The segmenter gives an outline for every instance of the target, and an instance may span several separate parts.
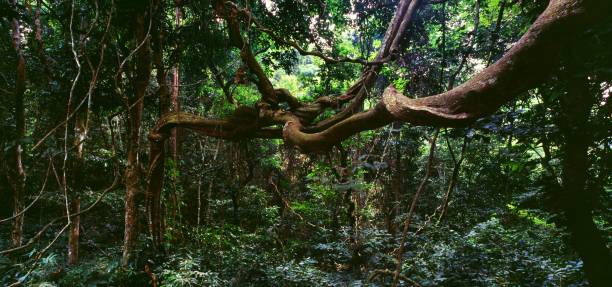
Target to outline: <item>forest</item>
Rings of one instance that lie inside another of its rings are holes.
[[[610,286],[612,279],[612,103],[612,0],[1,0],[0,9],[0,113],[0,286],[570,286]]]

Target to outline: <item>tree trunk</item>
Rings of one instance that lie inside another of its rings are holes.
[[[82,189],[83,173],[82,175],[84,142],[87,133],[85,121],[87,117],[85,113],[76,114],[74,130],[74,140],[76,156],[72,162],[72,191],[69,195],[70,199],[70,214],[80,213],[80,193]],[[73,265],[78,262],[80,231],[80,216],[72,217],[69,236],[68,251],[68,264]]]
[[[402,157],[402,150],[400,146],[397,146],[395,156],[395,168],[392,175],[391,183],[392,199],[390,203],[387,213],[386,223],[388,232],[395,237],[397,230],[397,225],[395,222],[396,217],[398,216],[401,203],[401,197],[402,191],[404,184],[404,171]],[[400,142],[400,136],[398,136],[398,142]],[[397,128],[402,128],[399,124]],[[387,195],[389,196],[391,200],[391,194]]]
[[[80,228],[80,216],[76,216],[71,219],[71,223],[69,236],[68,249],[68,264],[73,265],[78,264],[79,250]],[[71,209],[70,214],[80,213],[80,196],[76,195],[71,198],[70,209]]]
[[[173,68],[172,103],[172,110],[175,112],[180,112],[179,95],[180,97],[180,73],[178,59]],[[177,129],[173,128],[171,131],[170,142],[170,149],[176,166],[178,158],[177,156],[178,150],[177,133]],[[182,14],[179,5],[181,1],[174,1],[177,5],[175,8],[175,27],[177,30],[180,28],[181,18]],[[180,47],[176,47],[179,56],[180,58]]]
[[[493,32],[492,30],[491,37],[490,46],[488,59],[486,65],[487,66],[489,66],[493,61],[494,56],[495,58],[497,47],[497,45],[499,38],[501,30],[501,26],[506,6],[507,5],[506,0],[502,0],[499,4],[499,11],[497,17],[495,27]]]
[[[148,227],[153,240],[153,245],[157,247],[160,240],[162,232],[161,209],[161,192],[164,180],[166,149],[164,141],[158,142],[151,142],[149,164],[150,168],[147,172],[148,184],[146,195],[147,201],[146,205],[147,209]],[[165,1],[161,0],[155,1],[156,11],[156,15],[154,18],[154,25],[157,35],[154,39],[154,58],[156,70],[157,82],[159,86],[159,110],[160,117],[166,114],[170,111],[171,104],[170,93],[167,80],[167,76],[163,60],[164,41],[165,37],[162,20],[165,16],[163,7]]]
[[[143,13],[137,15],[136,20],[135,35],[136,45],[146,41],[142,47],[138,50],[136,57],[136,78],[134,79],[135,103],[129,112],[128,129],[128,139],[127,162],[125,174],[126,188],[124,242],[122,264],[125,265],[129,264],[133,243],[137,235],[136,230],[137,211],[136,198],[140,191],[140,166],[139,162],[140,138],[140,132],[144,98],[149,81],[151,72],[151,61],[149,55],[149,41],[146,37],[147,31],[147,26],[146,19],[151,16],[146,13],[147,9],[143,9]]]
[[[460,169],[462,163],[464,159],[465,152],[468,144],[468,139],[465,135],[459,157],[454,163],[452,174],[448,186],[441,208],[440,215],[437,222],[439,223],[444,217],[447,213],[450,197],[458,181]],[[450,151],[451,147],[449,143],[448,147]],[[448,144],[448,138],[447,141]]]
[[[395,270],[393,274],[393,279],[392,286],[394,287],[398,284],[402,267],[403,255],[408,232],[411,222],[411,218],[416,208],[417,203],[420,196],[422,192],[426,189],[432,172],[434,159],[435,155],[436,144],[439,133],[439,129],[436,129],[433,135],[430,143],[430,147],[427,164],[426,165],[424,178],[422,179],[418,188],[414,196],[407,215],[403,225],[402,236],[400,240],[400,244],[396,252],[396,266]]]
[[[25,60],[21,46],[21,37],[20,24],[18,18],[13,18],[11,23],[12,29],[13,46],[16,53],[17,61],[14,98],[15,102],[15,122],[16,128],[14,158],[14,176],[15,180],[12,182],[13,188],[12,205],[13,209],[14,221],[11,236],[12,243],[15,248],[22,245],[24,215],[20,214],[24,207],[24,199],[26,174],[22,160],[23,154],[23,149],[22,140],[25,136],[25,109],[24,104],[25,80]],[[12,4],[15,8],[17,5],[17,1],[13,0]]]
[[[589,83],[584,75],[569,74],[569,71],[578,71],[571,67],[566,69],[566,74],[567,91],[560,99],[562,114],[559,124],[566,143],[562,146],[562,186],[556,197],[562,212],[562,221],[570,235],[569,242],[581,257],[584,263],[584,269],[587,279],[592,286],[607,286],[612,280],[612,263],[610,252],[600,231],[594,223],[591,212],[593,203],[599,198],[599,194],[590,194],[587,185],[589,163],[588,158],[588,148],[592,141],[592,136],[589,132],[589,115],[595,98],[589,88]]]

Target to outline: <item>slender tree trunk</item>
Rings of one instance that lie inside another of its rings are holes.
[[[416,209],[417,202],[421,194],[426,188],[428,184],[432,171],[433,167],[433,163],[435,155],[436,144],[439,133],[439,129],[436,129],[434,133],[430,143],[430,147],[427,164],[426,165],[424,178],[422,180],[415,194],[411,204],[407,215],[403,225],[402,236],[400,240],[400,244],[397,250],[396,259],[396,268],[393,274],[393,279],[392,286],[397,286],[402,268],[403,256],[406,241],[409,228],[411,223],[411,219],[412,215]]]
[[[459,159],[456,159],[447,136],[446,141],[448,148],[453,160],[453,170],[443,202],[441,206],[441,211],[437,221],[438,224],[447,213],[450,197],[458,181],[459,177],[460,168],[463,161],[468,142],[468,138],[466,134],[463,139],[462,147],[460,152]],[[480,0],[477,0],[475,4],[474,23],[474,28],[470,33],[468,39],[468,43],[465,51],[462,56],[460,63],[455,72],[450,75],[447,88],[449,90],[454,88],[456,79],[462,71],[469,57],[472,52],[479,28],[480,22]],[[498,21],[501,21],[500,17]],[[503,14],[502,10],[501,14]]]
[[[137,195],[141,192],[140,185],[141,178],[139,158],[140,142],[140,135],[144,96],[145,96],[151,73],[151,61],[149,53],[149,41],[147,37],[147,18],[152,16],[147,13],[146,7],[142,13],[137,15],[135,26],[135,34],[136,46],[145,41],[145,42],[136,54],[136,78],[134,79],[135,101],[134,106],[129,110],[128,133],[128,139],[127,162],[125,174],[126,188],[124,242],[122,263],[125,265],[129,264],[134,240],[137,236],[136,231],[137,210],[136,199]]]
[[[78,113],[75,119],[75,125],[74,129],[75,135],[74,141],[75,145],[75,152],[76,156],[72,162],[72,192],[70,195],[70,213],[73,214],[80,212],[80,194],[82,187],[83,175],[81,171],[83,166],[83,156],[84,142],[87,133],[85,121],[86,119],[86,114],[82,113]],[[80,228],[80,216],[74,216],[71,221],[68,246],[68,264],[73,265],[78,262],[79,252]]]
[[[156,34],[153,38],[153,60],[155,61],[156,75],[156,79],[159,86],[159,104],[160,117],[170,111],[170,102],[167,78],[167,72],[164,65],[163,57],[165,34],[162,19],[165,17],[164,12],[164,0],[156,0],[155,3],[156,14],[154,20],[154,30]]]
[[[69,236],[68,249],[68,264],[73,265],[78,264],[79,251],[80,229],[80,216],[76,216],[72,218],[71,223]],[[76,194],[71,200],[70,206],[71,214],[74,214],[80,212],[80,196]]]
[[[346,215],[350,230],[350,234],[348,239],[349,243],[349,248],[351,251],[351,259],[350,264],[355,275],[356,276],[360,276],[362,266],[365,258],[362,255],[363,245],[361,240],[359,240],[359,221],[357,216],[358,210],[355,209],[359,207],[357,204],[359,199],[358,190],[349,187],[345,192],[344,197],[344,202],[346,205]],[[348,155],[345,149],[341,149],[340,160],[340,165],[338,181],[341,184],[350,184],[351,170],[348,163]]]
[[[149,161],[156,164],[150,164],[151,169],[147,171],[148,183],[148,187],[146,196],[147,200],[147,214],[149,231],[153,239],[153,245],[157,247],[161,238],[162,230],[161,211],[161,192],[164,180],[166,153],[166,147],[164,141],[157,143],[151,144]],[[164,0],[155,0],[156,15],[153,20],[156,33],[156,37],[154,37],[154,44],[153,48],[156,71],[157,82],[159,86],[159,111],[160,117],[169,112],[171,105],[170,93],[167,79],[167,75],[164,64],[163,57],[165,34],[162,20],[165,16],[164,5]]]
[[[198,179],[197,192],[197,226],[199,227],[201,223],[202,198],[202,193],[203,175],[199,175]],[[200,156],[201,164],[204,164],[205,160],[205,150],[203,147],[201,139],[200,141],[198,141],[200,152]]]
[[[178,177],[172,177],[172,192],[169,197],[170,201],[170,205],[164,205],[162,208],[160,203],[159,213],[160,219],[157,219],[161,222],[160,227],[158,232],[159,234],[158,238],[161,240],[162,236],[160,235],[165,233],[165,222],[168,218],[165,217],[161,218],[161,213],[167,214],[170,213],[172,222],[177,222],[177,216],[180,206],[180,198],[177,189]],[[173,112],[180,112],[179,95],[180,97],[180,69],[179,64],[180,54],[180,47],[176,45],[177,58],[172,69],[172,93],[171,97],[172,109]],[[169,147],[173,162],[174,162],[174,169],[178,169],[178,129],[173,127],[170,131],[169,143]],[[182,4],[182,0],[175,0],[175,32],[180,28],[181,16],[182,16],[180,8]]]
[[[446,3],[445,1],[442,5],[441,13],[442,13],[442,23],[441,32],[442,34],[440,46],[440,52],[441,56],[439,81],[440,85],[438,88],[442,91],[444,90],[444,87],[442,83],[444,83],[444,75],[447,64],[446,61],[446,33],[447,29],[446,18]]]
[[[391,181],[392,198],[393,199],[389,207],[390,209],[387,213],[386,223],[388,232],[394,236],[397,231],[397,224],[395,223],[395,219],[399,213],[399,209],[401,204],[401,198],[402,190],[404,182],[404,173],[401,148],[399,145],[396,147],[395,160],[395,168],[393,172]]]
[[[502,0],[499,4],[499,11],[497,17],[494,31],[492,31],[491,35],[491,39],[488,59],[487,60],[486,66],[488,66],[492,63],[497,51],[497,45],[499,38],[501,30],[501,26],[506,6],[507,6],[506,0]]]
[[[178,59],[173,68],[173,74],[172,97],[172,108],[174,112],[179,112],[180,110],[179,98],[180,94],[180,69]],[[170,142],[170,147],[173,159],[176,164],[178,159],[177,155],[178,151],[177,132],[177,129],[173,128],[171,131]],[[180,7],[182,1],[175,1],[176,5],[175,10],[175,27],[177,30],[180,28],[182,15]],[[180,51],[180,47],[176,47],[177,51],[179,51],[176,55],[180,55]]]
[[[562,116],[559,124],[566,143],[562,147],[562,187],[556,197],[563,213],[563,222],[569,233],[569,242],[581,257],[584,263],[584,270],[591,286],[608,286],[612,280],[612,261],[610,252],[600,231],[594,223],[592,216],[592,204],[598,200],[599,194],[590,194],[587,185],[589,164],[588,159],[588,148],[592,141],[592,136],[589,132],[589,117],[594,98],[593,94],[589,89],[589,84],[585,75],[569,74],[578,70],[570,66],[567,70],[566,74],[567,91],[560,99],[562,112]]]
[[[439,223],[444,217],[447,213],[450,197],[458,181],[460,169],[462,163],[464,159],[465,152],[468,144],[468,140],[466,135],[466,137],[464,137],[462,146],[458,160],[454,162],[453,170],[443,202],[441,208],[440,215],[437,222]],[[450,143],[447,147],[451,148]]]
[[[212,220],[212,211],[210,201],[211,203],[212,197],[212,191],[214,184],[214,178],[211,178],[209,183],[206,197],[205,214],[205,221],[208,226]]]
[[[23,155],[23,149],[22,140],[25,136],[25,109],[24,104],[25,80],[25,60],[23,52],[21,48],[21,36],[20,23],[17,18],[13,18],[11,23],[12,27],[13,46],[16,52],[17,60],[15,87],[14,95],[15,107],[15,125],[16,127],[14,157],[14,170],[13,193],[12,199],[13,215],[17,215],[14,220],[11,236],[13,246],[17,247],[22,245],[24,214],[18,215],[24,208],[25,185],[26,175],[24,166],[22,161]],[[16,9],[17,5],[17,0],[13,0],[12,4]]]

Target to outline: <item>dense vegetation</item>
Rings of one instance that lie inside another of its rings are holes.
[[[0,2],[0,54],[0,72],[0,286],[66,286],[605,286],[612,281],[611,170],[612,2],[597,0],[375,0],[241,0],[235,1],[213,0],[9,0]]]

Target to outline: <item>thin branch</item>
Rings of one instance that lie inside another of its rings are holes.
[[[391,60],[390,58],[380,59],[382,60],[368,61],[363,59],[346,57],[338,58],[333,58],[325,55],[319,51],[310,51],[300,46],[297,42],[283,38],[274,31],[268,28],[256,18],[252,14],[249,10],[245,8],[243,9],[239,8],[235,3],[227,1],[226,3],[238,11],[242,16],[244,18],[248,19],[248,23],[253,23],[258,30],[268,35],[278,44],[294,48],[301,56],[314,56],[321,59],[328,64],[349,63],[353,63],[363,65],[376,65],[383,64]]]
[[[95,86],[95,82],[92,78],[88,92],[88,97],[83,98],[74,110],[60,123],[53,128],[48,132],[38,141],[34,145],[31,150],[32,151],[36,150],[45,140],[62,126],[67,124],[76,114],[84,104],[87,101],[89,108],[91,104],[91,94]],[[102,64],[103,54],[104,56],[104,50],[106,46],[104,42],[105,42],[110,26],[112,15],[112,9],[106,24],[106,29],[103,35],[101,43],[101,54],[99,63],[95,73],[95,78],[97,78],[97,75]],[[114,8],[114,0],[112,2]]]
[[[43,182],[41,189],[38,194],[30,204],[18,213],[10,217],[0,220],[0,224],[11,220],[16,218],[20,216],[29,210],[41,197],[45,189],[49,175],[51,168],[51,163],[52,159],[50,158],[45,178]]]
[[[399,248],[397,249],[396,258],[397,263],[396,268],[394,274],[392,286],[395,287],[398,283],[399,277],[402,267],[403,255],[408,232],[411,221],[412,214],[413,214],[416,208],[416,205],[421,194],[425,189],[428,183],[432,170],[437,138],[439,133],[439,129],[436,129],[430,144],[429,154],[424,177],[421,182],[415,194],[408,213],[404,222],[403,230]]]
[[[45,231],[55,224],[62,220],[67,218],[69,216],[65,215],[64,216],[58,217],[52,220],[34,235],[28,242],[28,243],[21,246],[5,250],[0,251],[0,255],[8,254],[28,248],[35,243],[41,238]],[[118,171],[116,171],[115,178],[111,186],[103,190],[96,200],[87,208],[83,209],[79,212],[68,215],[71,217],[79,216],[87,212],[95,207],[102,199],[106,194],[120,186],[121,180]]]
[[[58,232],[57,232],[55,236],[51,242],[43,249],[39,252],[37,254],[34,259],[34,262],[25,275],[21,277],[18,281],[13,283],[14,284],[9,285],[10,287],[17,286],[21,285],[33,271],[34,269],[37,265],[40,259],[54,244],[64,232],[70,225],[70,223],[68,223]]]
[[[71,10],[69,30],[70,30],[71,48],[77,68],[77,73],[73,81],[69,94],[67,105],[66,117],[65,122],[68,123],[71,109],[72,100],[75,88],[80,76],[81,72],[81,66],[78,55],[76,51],[74,40],[73,25],[75,0],[71,1],[71,2]],[[64,133],[64,154],[62,170],[62,180],[65,203],[66,213],[67,217],[67,224],[70,225],[71,223],[70,211],[68,199],[68,187],[66,171],[66,167],[68,156],[68,125],[66,123]]]

